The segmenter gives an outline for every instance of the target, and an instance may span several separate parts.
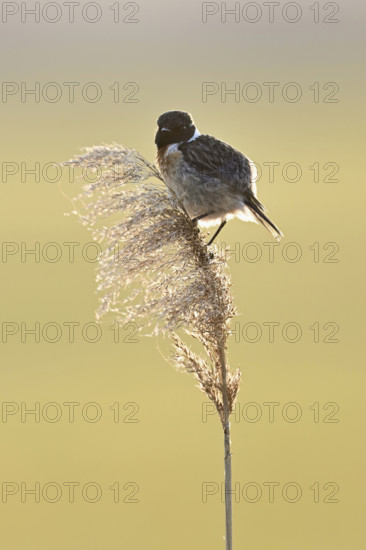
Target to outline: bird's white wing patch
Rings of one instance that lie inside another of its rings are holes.
[[[183,141],[169,145],[166,151],[165,156],[169,155],[169,154],[177,152],[179,145],[180,145],[184,142]],[[202,134],[196,129],[194,135],[190,139],[186,141],[186,143],[194,140],[200,136]]]
[[[188,142],[192,141],[199,137],[201,134],[198,130],[196,127],[194,135],[188,140],[186,141]]]

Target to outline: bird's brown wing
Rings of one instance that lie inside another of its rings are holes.
[[[207,181],[211,179],[219,180],[233,189],[243,193],[252,187],[254,177],[250,162],[244,155],[229,145],[209,135],[202,135],[191,141],[182,143],[178,148],[182,153],[187,166],[199,173],[203,181]]]

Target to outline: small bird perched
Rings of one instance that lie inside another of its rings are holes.
[[[158,129],[155,138],[157,149],[157,165],[168,186],[176,195],[192,220],[206,226],[220,223],[219,228],[207,244],[212,243],[226,223],[235,216],[245,221],[261,222],[277,240],[284,235],[264,213],[265,209],[256,197],[256,181],[257,171],[252,161],[228,144],[209,135],[203,135],[197,130],[189,113],[178,111],[168,111],[160,116],[157,121]]]

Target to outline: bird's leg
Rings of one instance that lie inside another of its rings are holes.
[[[227,222],[225,219],[220,225],[219,227],[210,240],[207,244],[207,246],[210,246],[218,235],[223,228]]]
[[[216,232],[215,232],[213,236],[207,244],[207,246],[210,246],[223,228],[227,222],[225,219],[220,225]],[[203,214],[196,217],[192,219],[192,223],[197,224],[198,221],[214,213],[215,212],[209,212],[204,214]]]
[[[211,214],[213,213],[211,212],[207,212],[207,213],[200,215],[192,219],[191,221],[195,224],[200,220],[210,215]]]

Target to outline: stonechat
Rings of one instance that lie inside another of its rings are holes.
[[[157,165],[167,185],[176,195],[192,220],[206,226],[220,223],[219,228],[207,244],[212,243],[229,219],[236,217],[244,221],[261,222],[278,241],[284,235],[265,214],[265,208],[256,197],[256,181],[257,173],[254,163],[244,155],[226,143],[210,135],[202,135],[195,126],[191,114],[180,111],[168,111],[160,116],[157,121],[158,128],[155,138],[157,149]]]

